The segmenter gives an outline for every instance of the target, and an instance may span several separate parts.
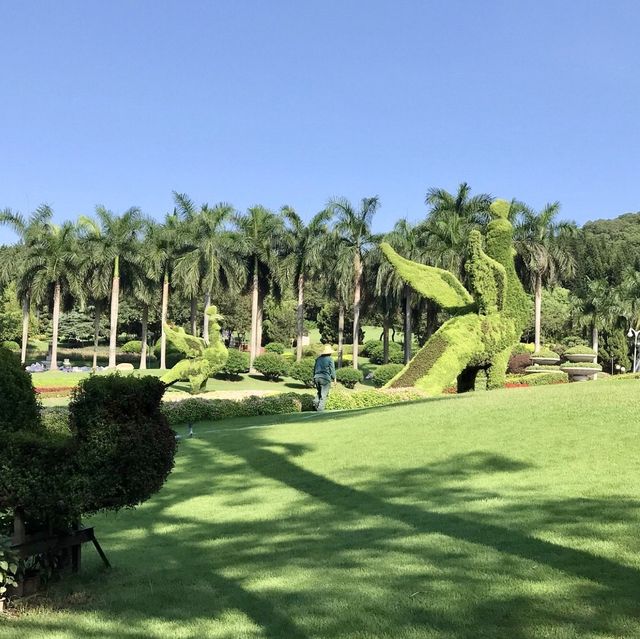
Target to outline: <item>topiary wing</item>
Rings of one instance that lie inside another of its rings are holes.
[[[458,312],[472,309],[474,305],[474,300],[470,294],[454,275],[447,271],[442,269],[416,263],[400,256],[388,243],[382,242],[380,247],[387,260],[391,263],[399,277],[423,296],[433,301],[449,312]]]

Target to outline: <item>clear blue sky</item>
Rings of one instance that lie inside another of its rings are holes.
[[[97,203],[119,212],[135,204],[157,219],[172,207],[171,190],[185,192],[198,202],[228,201],[241,210],[258,202],[274,209],[288,203],[306,218],[323,207],[330,196],[360,197],[378,194],[382,204],[375,230],[387,230],[399,216],[417,220],[425,214],[424,195],[430,186],[454,189],[463,180],[475,191],[520,198],[536,208],[557,198],[562,204],[563,216],[579,222],[639,210],[640,142],[640,3],[590,0],[564,2],[361,0],[98,1],[0,1],[0,57],[2,61],[0,113],[0,205],[27,213],[44,201],[54,206],[58,220],[92,212]],[[0,230],[0,242],[13,238],[6,230]]]

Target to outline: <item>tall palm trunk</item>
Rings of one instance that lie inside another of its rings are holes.
[[[541,308],[542,286],[542,277],[540,273],[537,273],[535,277],[534,302],[534,323],[535,329],[534,346],[535,352],[539,351],[541,344]]]
[[[116,365],[116,350],[117,330],[118,318],[119,296],[120,283],[119,268],[119,256],[116,256],[114,264],[114,274],[112,283],[111,300],[110,325],[110,331],[109,354],[108,367],[113,369]]]
[[[141,322],[141,349],[139,369],[146,370],[147,366],[147,353],[148,347],[147,343],[148,321],[148,306],[145,304],[143,307]]]
[[[258,302],[258,307],[256,325],[257,334],[256,339],[256,353],[258,356],[261,352],[263,335],[263,324],[264,302],[264,296],[259,293]]]
[[[338,360],[337,364],[338,368],[341,368],[343,363],[343,354],[344,332],[345,310],[344,304],[341,301],[339,305],[338,320]]]
[[[404,324],[403,328],[404,334],[404,361],[405,365],[409,363],[412,355],[411,351],[412,339],[411,314],[411,288],[406,284],[404,287],[405,300],[404,319]]]
[[[360,311],[361,290],[362,280],[362,265],[360,255],[357,251],[354,260],[355,283],[354,286],[354,311],[353,334],[353,360],[352,364],[354,369],[358,369],[358,345],[359,333]]]
[[[60,282],[55,282],[54,291],[53,314],[52,319],[53,327],[52,336],[51,359],[50,370],[58,370],[57,361],[58,334],[60,315],[61,290]]]
[[[21,355],[21,363],[24,364],[26,363],[26,357],[28,342],[29,320],[29,314],[30,302],[29,297],[30,296],[26,295],[23,300],[22,307],[22,332]]]
[[[166,369],[166,336],[165,325],[167,321],[169,290],[169,280],[168,273],[165,271],[163,282],[161,309],[161,338],[160,361],[160,369]]]
[[[207,311],[211,303],[211,292],[207,291],[204,297],[204,308],[203,331],[203,337],[206,344],[209,344],[209,316],[207,315]]]
[[[257,352],[256,346],[257,334],[258,304],[258,287],[259,283],[258,278],[258,262],[257,258],[254,258],[252,293],[251,327],[250,346],[250,370],[253,371],[253,365]]]
[[[191,297],[190,319],[191,327],[191,333],[193,336],[197,336],[197,299],[193,294]]]
[[[99,334],[101,311],[101,307],[99,302],[96,302],[94,312],[94,341],[93,356],[92,369],[95,371],[97,368],[97,361],[99,341]]]
[[[596,354],[596,356],[598,355],[599,343],[599,332],[597,326],[594,325],[592,329],[592,347]]]
[[[300,273],[298,280],[298,295],[297,318],[297,335],[296,356],[296,360],[299,361],[302,359],[303,346],[304,318],[304,275]]]
[[[389,332],[390,328],[389,325],[390,323],[388,317],[385,316],[383,319],[383,364],[387,364],[389,360]]]

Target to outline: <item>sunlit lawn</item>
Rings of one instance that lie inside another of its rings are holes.
[[[0,622],[0,637],[8,639],[189,638],[389,638],[502,638],[506,639],[640,637],[640,477],[640,382],[631,380],[485,392],[352,413],[308,414],[196,425],[196,438],[181,441],[175,470],[161,493],[138,509],[91,519],[114,568],[105,573],[93,551],[86,547],[82,576],[66,580],[52,591],[50,601],[33,611]]]

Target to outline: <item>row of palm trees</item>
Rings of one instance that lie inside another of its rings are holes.
[[[327,296],[338,302],[338,354],[342,357],[346,311],[353,313],[353,366],[358,367],[358,339],[363,298],[369,309],[373,304],[382,316],[385,354],[388,350],[389,329],[399,308],[403,308],[406,362],[411,356],[412,311],[418,306],[429,310],[428,304],[401,282],[382,258],[376,246],[383,237],[372,232],[372,222],[380,204],[377,197],[364,198],[357,207],[345,199],[334,199],[307,223],[289,205],[276,212],[257,205],[240,214],[227,203],[198,206],[184,194],[174,193],[174,208],[160,224],[147,218],[135,207],[119,215],[98,206],[93,217],[82,216],[74,223],[52,224],[52,209],[43,205],[27,218],[9,210],[0,211],[0,222],[11,226],[19,237],[14,259],[0,269],[0,278],[15,280],[23,311],[22,358],[25,362],[30,305],[50,303],[53,310],[52,367],[56,366],[58,324],[61,306],[77,303],[94,306],[95,336],[94,367],[97,361],[98,330],[102,313],[110,310],[109,366],[115,366],[119,300],[124,287],[141,308],[142,340],[141,368],[146,364],[148,310],[159,303],[162,327],[166,323],[169,295],[176,289],[191,302],[190,331],[198,334],[197,301],[204,300],[205,310],[221,291],[251,292],[250,360],[252,365],[261,345],[264,298],[270,293],[277,297],[290,288],[297,293],[297,359],[302,356],[305,287],[311,279],[320,281]],[[402,255],[415,261],[448,269],[463,279],[468,232],[487,225],[492,198],[487,193],[473,196],[465,182],[452,194],[442,189],[430,189],[426,195],[427,217],[416,225],[400,219],[384,238]],[[541,288],[572,276],[576,267],[571,247],[576,225],[558,220],[559,204],[555,202],[537,211],[514,199],[509,214],[514,227],[518,271],[535,299],[535,344],[540,348]],[[585,316],[592,317],[594,331],[601,322],[595,301],[585,305]],[[160,368],[166,368],[166,337],[163,327],[160,340]],[[202,336],[208,335],[207,314],[203,313]]]

